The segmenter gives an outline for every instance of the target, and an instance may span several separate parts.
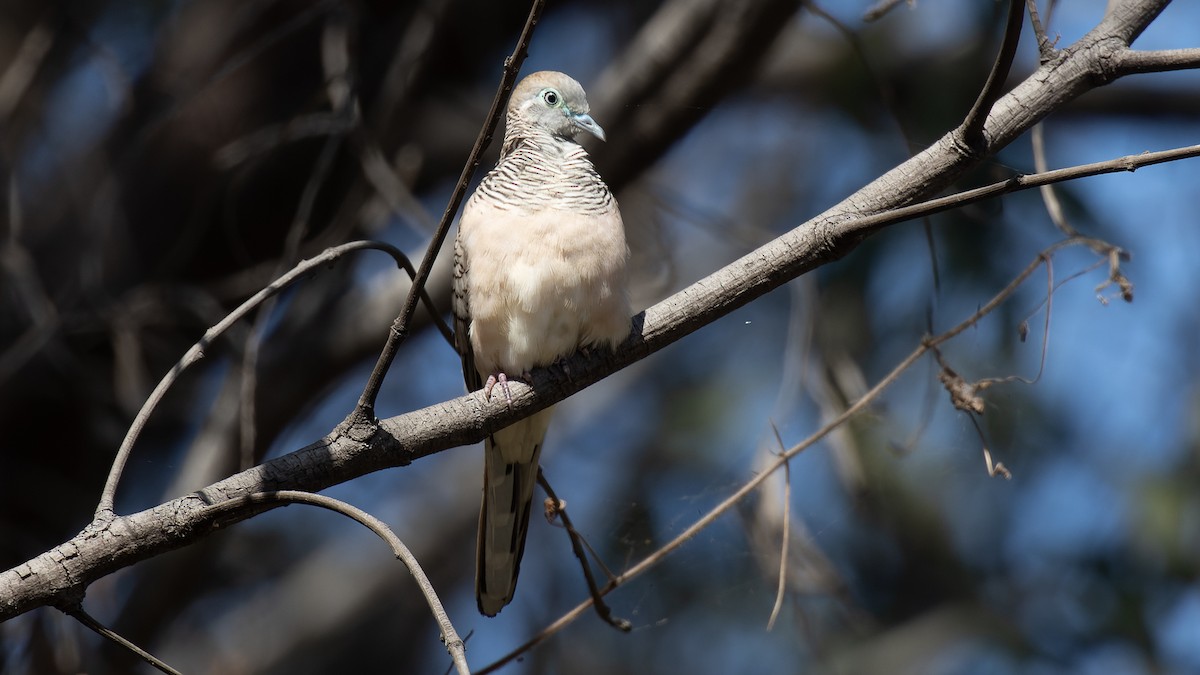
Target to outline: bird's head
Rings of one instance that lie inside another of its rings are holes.
[[[583,89],[578,82],[561,72],[549,71],[539,71],[526,76],[514,89],[509,104],[509,113],[525,123],[545,130],[557,136],[572,139],[581,131],[592,134],[601,140],[605,140],[605,133],[589,114],[590,109]]]

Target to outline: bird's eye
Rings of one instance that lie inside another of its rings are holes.
[[[542,98],[547,105],[551,107],[554,107],[558,106],[561,100],[559,93],[552,89],[547,89],[542,94]]]

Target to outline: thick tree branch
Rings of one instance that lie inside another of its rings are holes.
[[[1200,155],[1200,146],[1126,158],[1081,169],[1053,172],[1053,176],[1017,178],[974,191],[969,201],[956,196],[936,201],[932,208],[904,207],[943,189],[978,161],[952,133],[817,217],[654,306],[634,319],[634,333],[615,354],[576,355],[567,361],[568,369],[541,369],[533,372],[533,388],[516,383],[511,407],[498,400],[488,405],[475,393],[379,422],[377,428],[361,419],[343,424],[320,442],[235,475],[192,494],[135,514],[92,523],[74,538],[17,567],[0,574],[0,621],[42,605],[70,606],[93,581],[120,568],[192,542],[216,528],[250,517],[255,509],[214,516],[211,505],[257,492],[284,489],[315,491],[384,468],[400,466],[432,453],[481,440],[485,435],[571,395],[607,375],[658,350],[807,271],[847,254],[869,233],[903,220],[1011,191],[1094,173],[1134,169],[1147,164]],[[1132,0],[1123,3],[1095,29],[996,102],[984,126],[985,155],[994,153],[1074,97],[1115,77],[1111,61],[1165,7],[1165,0]]]

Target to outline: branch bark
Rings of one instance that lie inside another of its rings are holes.
[[[0,575],[0,621],[42,605],[67,606],[77,603],[91,582],[114,571],[172,549],[183,547],[213,530],[250,517],[271,506],[256,503],[236,511],[214,510],[213,505],[254,493],[284,489],[316,491],[380,469],[405,465],[416,459],[457,446],[480,441],[487,434],[531,414],[668,345],[805,272],[844,256],[868,234],[912,216],[910,208],[899,215],[884,213],[916,202],[942,190],[985,156],[991,155],[1077,96],[1129,72],[1116,66],[1129,51],[1129,43],[1163,10],[1168,0],[1131,0],[1116,6],[1094,30],[1061,52],[995,103],[983,127],[983,144],[972,153],[961,127],[820,215],[634,317],[634,333],[615,354],[576,355],[566,362],[569,370],[543,369],[533,372],[532,388],[516,383],[511,407],[497,400],[489,404],[475,393],[382,421],[376,427],[362,421],[342,423],[326,439],[228,478],[197,492],[132,515],[92,522],[76,537]],[[1020,181],[1010,181],[1012,190],[1021,188]],[[1117,168],[1133,169],[1135,162]]]

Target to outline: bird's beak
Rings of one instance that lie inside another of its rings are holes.
[[[603,130],[589,114],[577,114],[573,116],[573,122],[576,127],[593,135],[602,141],[606,141],[606,136]]]

